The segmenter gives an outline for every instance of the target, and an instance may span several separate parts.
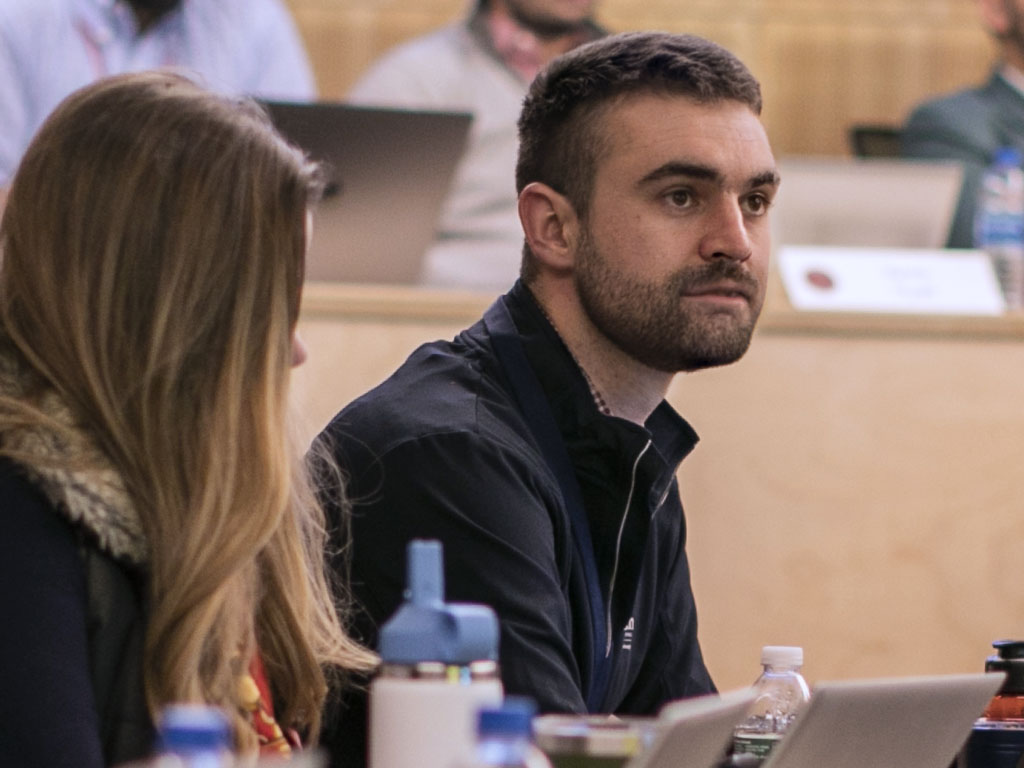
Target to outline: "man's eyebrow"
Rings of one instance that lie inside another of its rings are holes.
[[[723,178],[722,173],[713,167],[696,163],[677,162],[673,161],[658,167],[643,177],[640,181],[640,186],[672,177],[685,177],[716,182],[721,182]],[[747,183],[747,188],[755,188],[763,186],[778,186],[781,179],[776,169],[769,169],[752,176]]]
[[[720,172],[713,167],[695,163],[673,161],[664,164],[655,169],[639,180],[641,185],[671,177],[681,176],[712,181],[716,181],[722,178]]]
[[[777,186],[781,183],[781,178],[779,174],[776,170],[772,169],[756,175],[750,179],[749,188],[755,188],[763,186]]]

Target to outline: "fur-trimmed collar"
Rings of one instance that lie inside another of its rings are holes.
[[[75,420],[68,407],[55,391],[48,389],[40,396],[32,398],[31,404],[44,416],[31,425],[5,430],[2,446],[16,455],[16,460],[49,500],[72,522],[82,526],[95,537],[100,547],[115,557],[140,566],[148,561],[148,546],[141,522],[120,475]],[[16,354],[0,339],[0,396],[29,403],[30,379]],[[58,427],[46,423],[47,418]]]

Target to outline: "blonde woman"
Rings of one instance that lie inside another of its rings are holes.
[[[232,716],[235,744],[241,752],[287,751],[298,738],[315,743],[326,693],[350,671],[368,671],[375,658],[344,635],[324,576],[324,522],[286,419],[290,367],[305,356],[296,332],[308,232],[307,213],[318,191],[316,169],[274,133],[258,107],[217,97],[173,74],[150,73],[107,79],[69,96],[42,127],[18,168],[0,227],[0,475],[0,765],[101,766],[136,758],[151,751],[154,718],[170,702],[207,702],[221,706]]]

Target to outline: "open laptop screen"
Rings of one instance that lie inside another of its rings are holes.
[[[778,163],[782,182],[772,210],[774,243],[781,245],[870,246],[902,248],[942,248],[946,242],[958,201],[963,171],[958,163],[889,159],[859,159],[839,157],[782,157]]]
[[[440,209],[467,140],[471,117],[468,113],[417,111],[356,106],[340,103],[303,103],[263,102],[279,132],[323,165],[329,177],[325,198],[315,211],[313,237],[307,260],[307,280],[391,283],[417,283],[425,251],[433,240]]]
[[[969,735],[973,724],[1006,677],[1001,673],[974,674],[897,678],[820,683],[814,686],[810,702],[765,762],[762,768],[947,768]]]

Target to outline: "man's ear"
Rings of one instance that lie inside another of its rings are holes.
[[[1005,0],[975,0],[984,26],[990,33],[998,37],[1006,34],[1010,27],[1010,18],[1006,7]]]
[[[518,200],[518,211],[527,244],[537,260],[551,268],[560,271],[571,270],[574,263],[579,234],[579,220],[574,208],[567,198],[544,183],[532,182],[520,192]]]

